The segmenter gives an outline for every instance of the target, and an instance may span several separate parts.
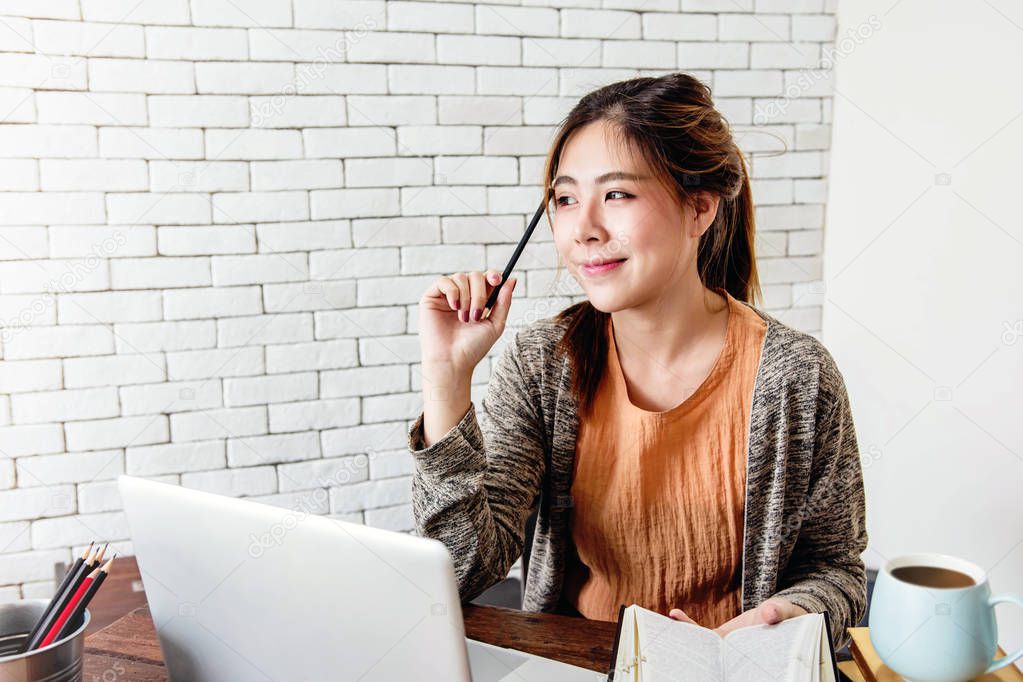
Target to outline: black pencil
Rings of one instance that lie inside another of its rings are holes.
[[[27,644],[36,636],[49,615],[53,612],[59,600],[60,595],[63,594],[71,581],[77,574],[81,567],[89,557],[95,542],[90,542],[90,544],[83,552],[81,556],[76,559],[65,573],[60,584],[54,593],[50,601],[26,639],[22,646],[27,650]]]
[[[58,641],[70,634],[73,626],[81,616],[87,606],[98,590],[103,581],[109,572],[112,564],[116,555],[100,568],[93,571],[93,581],[64,624],[54,639],[54,641]]]
[[[87,561],[83,562],[75,572],[63,591],[59,592],[55,598],[54,608],[44,615],[37,624],[34,634],[25,640],[19,653],[24,653],[37,648],[60,614],[83,580],[99,564],[106,550],[106,546],[96,552],[94,556]]]
[[[526,230],[521,238],[503,272],[501,280],[488,297],[481,320],[487,319],[489,315],[501,289],[506,282],[525,246],[544,212],[547,202],[547,196],[545,192],[544,201],[539,205]]]

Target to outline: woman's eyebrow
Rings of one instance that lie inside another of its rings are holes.
[[[603,174],[595,179],[595,184],[601,184],[617,180],[639,181],[649,177],[646,175],[642,175],[621,171],[614,171]],[[561,183],[577,184],[576,180],[570,176],[566,175],[561,175],[554,180],[551,187],[555,188]]]

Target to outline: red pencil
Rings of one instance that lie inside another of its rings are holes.
[[[96,568],[84,579],[74,594],[61,612],[59,616],[45,636],[39,646],[41,648],[46,646],[53,642],[65,623],[68,619],[98,574],[100,569]]]
[[[59,606],[61,595],[66,591],[68,587],[79,575],[81,567],[91,558],[94,542],[90,542],[89,546],[79,558],[75,560],[66,573],[43,613],[39,618],[26,638],[19,648],[19,653],[26,651],[28,646],[37,636],[40,629],[44,627],[50,614]]]
[[[48,607],[43,616],[37,623],[29,637],[23,643],[19,650],[19,654],[37,649],[45,635],[49,633],[53,623],[63,611],[64,607],[74,594],[89,572],[98,566],[106,549],[106,545],[93,554],[87,561],[81,564],[64,589],[51,600],[52,607]]]
[[[110,571],[114,558],[112,558],[101,567],[97,569],[98,573],[94,573],[92,582],[88,589],[78,602],[70,616],[56,636],[58,640],[62,639],[70,635],[72,627],[77,623],[92,600]]]

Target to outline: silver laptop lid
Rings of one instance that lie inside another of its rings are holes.
[[[441,679],[466,682],[470,679],[461,609],[450,556],[442,543],[429,539],[121,475],[118,482],[148,600],[172,681],[276,680],[285,681]]]

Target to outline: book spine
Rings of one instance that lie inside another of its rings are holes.
[[[607,682],[613,682],[616,669],[617,659],[622,627],[623,615],[626,608],[624,604],[620,604],[617,622],[617,626],[611,657],[607,679]]]
[[[836,680],[841,680],[842,678],[837,662],[837,658],[831,631],[830,613],[825,609],[822,613],[824,620],[824,629],[827,637],[828,645],[828,652],[829,652],[834,676]]]

